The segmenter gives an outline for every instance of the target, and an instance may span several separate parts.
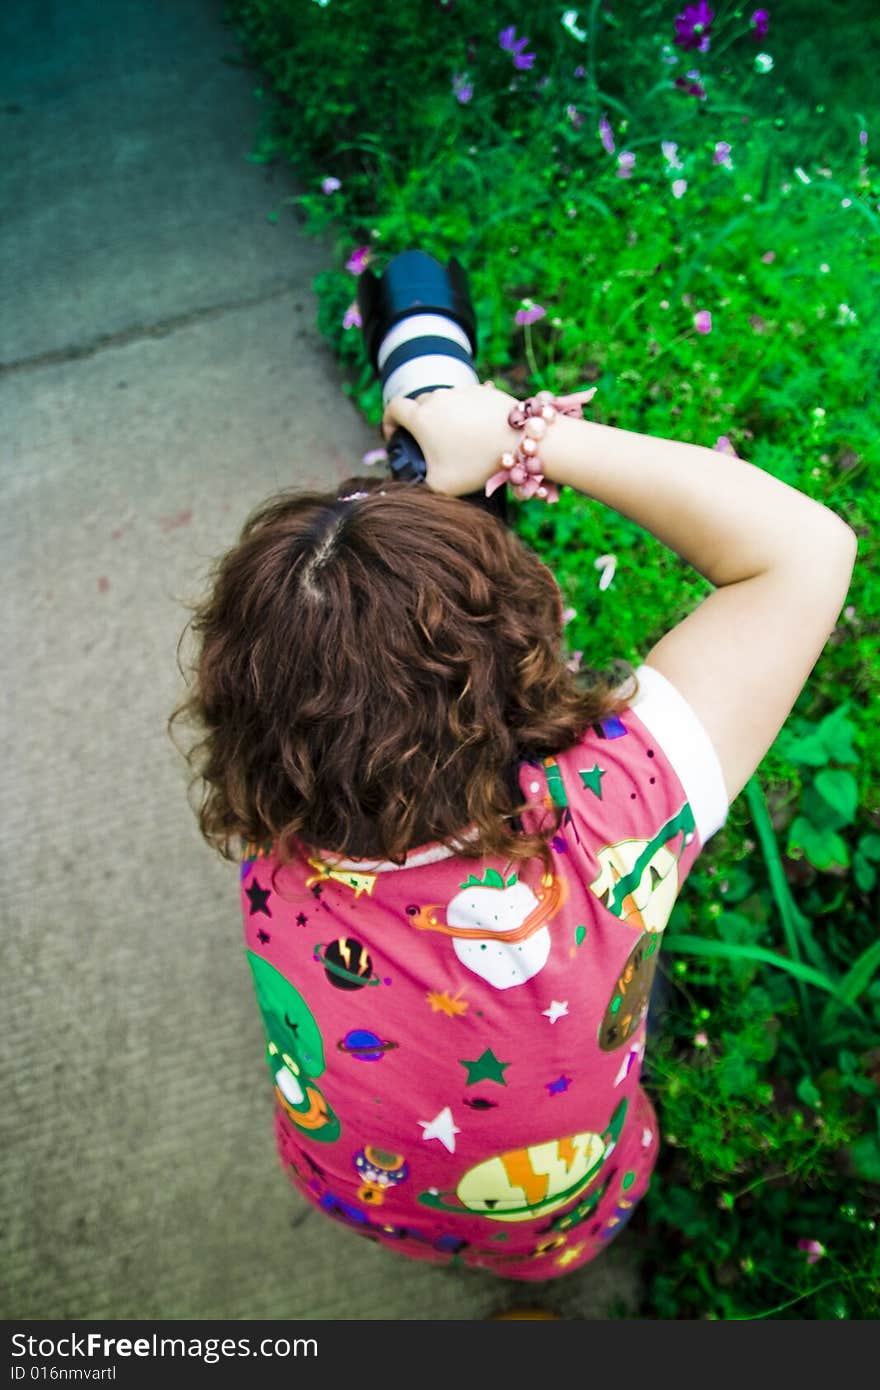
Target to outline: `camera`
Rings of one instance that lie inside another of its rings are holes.
[[[398,395],[414,398],[425,392],[479,382],[473,361],[477,350],[476,319],[464,268],[454,256],[446,266],[422,250],[409,250],[394,256],[380,276],[366,268],[358,277],[357,302],[361,317],[363,342],[370,362],[381,383],[383,406]],[[390,473],[395,480],[424,482],[427,465],[417,441],[410,432],[398,426],[386,445]],[[463,498],[507,521],[507,490],[502,487],[488,498],[481,492],[467,494]]]

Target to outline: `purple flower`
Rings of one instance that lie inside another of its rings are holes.
[[[459,102],[464,104],[470,101],[473,95],[473,87],[470,81],[468,74],[456,74],[453,78],[453,92]]]
[[[825,1247],[818,1241],[811,1239],[799,1239],[797,1242],[797,1248],[807,1252],[807,1264],[813,1264],[826,1253]]]
[[[676,169],[681,169],[684,167],[677,155],[678,146],[676,142],[664,141],[661,144],[662,151],[670,167]]]
[[[530,40],[525,37],[518,40],[515,37],[515,26],[511,26],[499,32],[499,43],[501,48],[513,54],[513,66],[519,70],[530,69],[535,61],[535,54],[527,54],[523,52]]]
[[[636,154],[629,152],[622,152],[618,157],[618,162],[619,166],[617,172],[618,177],[623,178],[630,178],[636,158]]]
[[[546,315],[546,310],[540,306],[532,304],[531,301],[524,301],[524,307],[517,311],[515,315],[515,323],[520,326],[524,326],[532,324]]]
[[[732,456],[737,457],[735,449],[732,443],[728,437],[723,435],[718,437],[716,443],[713,447],[715,451],[721,452]]]
[[[729,169],[733,168],[730,158],[731,147],[729,143],[722,141],[716,142],[715,151],[713,157],[713,164],[722,164]]]
[[[684,91],[688,94],[700,97],[705,100],[706,94],[705,90],[699,80],[699,74],[696,70],[687,74],[687,78],[696,79],[689,82],[680,77],[675,79],[674,83],[674,87]]]
[[[603,146],[608,154],[612,154],[616,151],[611,127],[606,116],[603,115],[600,121],[599,128],[600,136]]]
[[[340,179],[333,177],[328,177],[323,180],[321,185],[322,191],[325,195],[329,195],[336,191],[342,186]]]
[[[362,319],[356,301],[353,301],[347,309],[343,319],[343,328],[347,330],[353,327],[362,328]]]
[[[697,331],[702,334],[709,334],[712,330],[711,311],[701,310],[694,315],[694,325]]]
[[[566,108],[566,113],[574,128],[577,129],[583,124],[585,118],[584,115],[578,112],[575,106],[570,104]]]
[[[687,181],[683,179],[678,179],[671,184],[673,196],[677,199],[679,199],[683,196],[687,189]]]
[[[768,11],[761,9],[757,9],[751,16],[750,22],[755,28],[756,36],[761,38],[765,36],[768,30]]]
[[[370,249],[367,244],[356,249],[346,263],[345,268],[355,275],[360,275],[368,264]]]
[[[676,37],[673,43],[687,50],[696,49],[703,53],[708,51],[710,40],[708,31],[714,17],[714,12],[709,9],[706,0],[699,0],[699,5],[686,6],[684,12],[675,18]]]

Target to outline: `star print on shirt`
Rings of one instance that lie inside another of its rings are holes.
[[[426,998],[433,1012],[441,1012],[451,1017],[459,1016],[465,1013],[469,1007],[468,1002],[460,999],[462,992],[461,988],[454,996],[450,997],[448,991],[441,992],[428,992]]]
[[[485,1079],[494,1081],[502,1085],[507,1085],[502,1073],[511,1063],[498,1061],[491,1049],[486,1049],[480,1057],[474,1061],[459,1059],[459,1063],[468,1069],[468,1086]]]
[[[578,770],[584,787],[592,791],[598,799],[602,800],[601,779],[605,774],[606,770],[600,768],[598,764],[595,764],[591,770]]]
[[[304,913],[300,912],[295,919],[298,925],[303,926],[307,925],[308,919]]]
[[[270,895],[270,890],[264,889],[255,881],[245,890],[250,902],[250,915],[260,912],[271,918],[272,914],[266,903]]]
[[[455,1151],[455,1135],[461,1132],[459,1127],[455,1126],[451,1110],[447,1105],[433,1120],[428,1122],[418,1121],[423,1131],[423,1140],[438,1139],[451,1153]]]
[[[262,944],[268,944],[271,938],[269,934],[262,929],[259,929],[257,933],[258,939]]]
[[[568,1087],[571,1083],[571,1078],[561,1075],[556,1080],[550,1083],[545,1083],[545,1087],[550,1095],[567,1091]]]
[[[553,999],[549,1008],[542,1011],[544,1016],[548,1017],[551,1023],[555,1023],[560,1018],[568,1015],[568,1006],[567,1001],[560,1002]]]

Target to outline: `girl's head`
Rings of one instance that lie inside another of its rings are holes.
[[[204,790],[198,816],[201,834],[224,858],[233,859],[231,841],[277,845],[280,863],[289,863],[301,844],[358,858],[377,857],[402,865],[410,848],[441,841],[467,859],[495,853],[513,861],[541,856],[546,871],[552,866],[545,836],[518,834],[512,822],[526,807],[515,778],[520,759],[537,760],[572,746],[589,725],[629,704],[610,676],[567,669],[562,643],[562,601],[553,574],[515,533],[488,511],[413,483],[352,477],[334,493],[286,490],[267,499],[247,519],[238,542],[214,567],[210,590],[188,623],[199,639],[190,692],[167,722],[186,717],[204,737],[184,756]],[[355,490],[369,495],[348,502],[340,499]],[[634,679],[630,663],[616,662]]]

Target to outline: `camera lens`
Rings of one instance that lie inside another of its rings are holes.
[[[454,257],[446,268],[425,252],[415,250],[399,254],[389,264],[380,278],[366,269],[358,279],[357,300],[361,315],[366,352],[382,384],[383,404],[398,395],[413,397],[430,390],[474,383],[479,380],[473,363],[476,350],[476,321],[463,268]]]
[[[395,255],[379,278],[367,268],[358,277],[356,298],[361,317],[363,342],[370,362],[381,383],[383,406],[396,396],[414,398],[429,391],[479,383],[474,363],[477,348],[476,319],[463,266],[453,257],[446,267],[424,251],[412,250]],[[398,426],[387,445],[388,468],[394,480],[424,482],[427,466],[417,440],[409,432]],[[469,495],[467,500],[507,522],[506,489],[500,488],[489,499],[481,492]]]

